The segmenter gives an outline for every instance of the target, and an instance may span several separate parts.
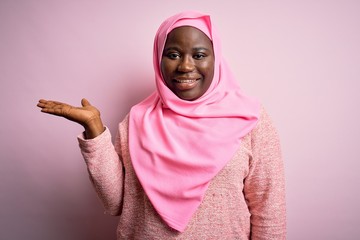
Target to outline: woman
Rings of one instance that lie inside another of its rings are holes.
[[[133,107],[121,124],[113,147],[109,131],[102,123],[99,111],[83,98],[81,107],[77,108],[66,104],[53,101],[40,100],[38,106],[46,113],[62,116],[84,126],[85,131],[78,140],[94,186],[105,207],[107,213],[120,216],[117,232],[119,239],[285,239],[285,196],[283,167],[278,136],[267,114],[257,101],[244,95],[238,86],[237,82],[222,57],[219,40],[208,15],[195,12],[183,12],[167,19],[160,27],[156,35],[154,45],[154,63],[156,91],[146,99]]]

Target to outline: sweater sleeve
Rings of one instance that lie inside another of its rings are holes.
[[[285,194],[285,186],[284,171],[278,134],[265,110],[262,108],[259,121],[257,125],[253,130],[251,134],[252,159],[250,161],[249,172],[244,182],[244,192],[245,196],[251,216],[251,239],[258,239],[275,240],[286,239],[286,217]]]
[[[121,162],[120,146],[115,148],[111,141],[111,134],[107,127],[106,130],[100,135],[93,139],[84,139],[83,135],[78,135],[78,142],[88,170],[90,179],[95,189],[105,208],[105,213],[112,215],[119,215],[122,203],[123,191],[124,174],[122,160]],[[119,137],[117,135],[115,145],[119,144]]]

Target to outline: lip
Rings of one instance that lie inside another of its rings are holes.
[[[181,91],[189,90],[195,88],[199,82],[200,79],[198,78],[175,78],[174,80],[173,78],[173,83],[176,88]]]

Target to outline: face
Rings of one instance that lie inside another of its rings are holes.
[[[214,61],[215,59],[211,40],[201,31],[196,28],[188,26],[175,28],[168,34],[161,61],[161,69],[162,75],[168,88],[180,98],[189,101],[194,100],[202,96],[209,87],[212,81],[214,73]]]

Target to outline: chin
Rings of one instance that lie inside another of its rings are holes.
[[[182,93],[180,94],[176,94],[180,99],[188,101],[192,101],[197,99],[201,96],[196,95],[198,94],[194,94],[188,93],[190,94]]]

